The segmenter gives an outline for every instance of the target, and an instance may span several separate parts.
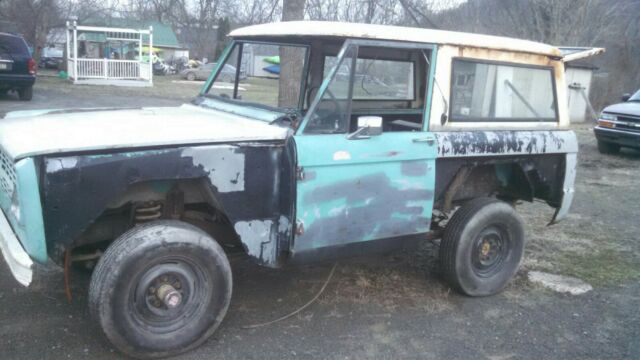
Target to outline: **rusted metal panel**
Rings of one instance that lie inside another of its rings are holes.
[[[160,181],[166,183],[187,179],[205,179],[231,222],[248,254],[255,257],[258,262],[265,265],[277,266],[280,243],[288,244],[290,234],[293,170],[291,156],[292,148],[284,142],[254,142],[248,143],[222,144],[159,149],[103,154],[82,154],[64,157],[48,157],[44,159],[44,207],[47,241],[51,246],[50,251],[57,251],[68,246],[77,245],[80,234],[92,224],[107,208],[112,202],[126,192],[128,188],[136,184]],[[165,186],[161,192],[168,190],[171,186]]]
[[[523,155],[565,153],[576,153],[578,149],[577,139],[573,131],[526,131],[508,130],[498,131],[464,131],[438,132],[434,133],[438,144],[438,157],[468,157],[489,156],[496,157],[510,155]]]

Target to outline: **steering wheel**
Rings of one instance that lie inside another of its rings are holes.
[[[333,104],[333,109],[329,111],[323,115],[318,115],[318,117],[314,119],[313,123],[318,125],[313,127],[310,129],[317,130],[322,130],[327,131],[336,132],[344,127],[344,124],[340,124],[341,121],[340,114],[343,114],[341,105],[340,105],[338,100],[335,95],[328,89],[324,92],[329,96],[328,100]]]

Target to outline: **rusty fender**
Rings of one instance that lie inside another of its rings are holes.
[[[191,146],[130,151],[126,152],[70,155],[65,156],[45,157],[42,161],[44,219],[47,247],[50,253],[75,245],[82,233],[107,209],[109,204],[120,197],[134,184],[159,182],[168,183],[185,179],[204,179],[232,224],[248,254],[264,265],[276,266],[279,253],[287,249],[291,232],[294,185],[293,146],[284,141],[261,142]]]

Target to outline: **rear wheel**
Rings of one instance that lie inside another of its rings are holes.
[[[612,143],[599,140],[598,140],[597,144],[599,152],[603,154],[615,154],[619,153],[620,147],[620,145]]]
[[[506,203],[492,198],[480,198],[469,201],[457,211],[447,225],[440,247],[440,259],[445,277],[451,285],[459,291],[470,296],[486,296],[496,294],[502,290],[517,271],[523,254],[524,246],[524,233],[522,220],[514,209]]]
[[[194,226],[178,221],[160,221],[137,227],[124,234],[109,247],[98,263],[91,280],[89,295],[90,309],[99,322],[104,332],[115,347],[132,357],[145,358],[170,356],[187,351],[201,344],[214,332],[225,316],[231,297],[232,281],[229,263],[221,247],[207,234]]]
[[[30,86],[28,87],[27,87],[19,89],[18,90],[19,99],[23,101],[28,101],[32,100],[33,92],[33,88],[34,87]]]

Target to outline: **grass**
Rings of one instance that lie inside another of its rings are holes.
[[[632,280],[636,280],[640,279],[640,259],[635,258],[629,253],[605,247],[586,253],[580,253],[566,252],[559,255],[556,263],[557,268],[561,273],[582,279],[595,286],[603,286],[621,284]]]

